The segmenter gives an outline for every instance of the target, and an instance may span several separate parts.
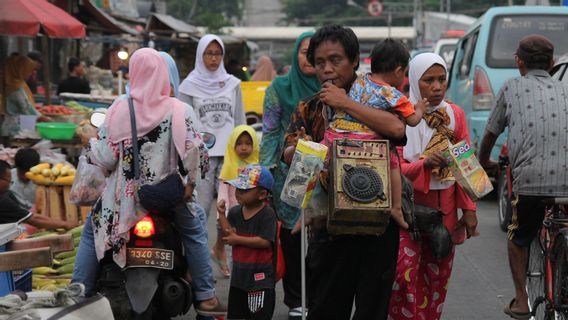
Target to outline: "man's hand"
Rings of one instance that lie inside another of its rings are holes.
[[[289,146],[285,149],[283,154],[284,162],[289,165],[291,164],[295,151],[296,146],[299,140],[302,139],[306,141],[312,141],[312,137],[306,133],[305,127],[301,127],[299,131],[296,132],[296,135],[292,141],[293,145]]]
[[[477,220],[476,212],[471,210],[463,210],[463,214],[459,221],[457,222],[456,229],[457,229],[465,225],[466,230],[467,234],[467,238],[478,236],[479,236],[479,232],[477,230],[478,221]]]
[[[438,152],[431,155],[424,159],[424,166],[426,169],[439,168],[443,168],[447,166],[448,162],[446,158],[442,156],[443,155],[439,152]]]
[[[322,89],[320,91],[319,96],[322,102],[335,109],[340,109],[348,104],[352,102],[352,101],[346,93],[344,89],[338,87],[331,83],[327,82],[322,85]]]
[[[184,196],[183,200],[185,201],[183,202],[191,202],[195,185],[196,184],[190,183],[188,183],[185,187]]]
[[[493,160],[488,159],[484,161],[480,161],[480,165],[481,165],[489,176],[497,176],[498,173],[500,169],[499,163]]]
[[[236,233],[235,229],[231,228],[229,228],[225,230],[225,232],[227,235],[222,238],[222,239],[225,244],[233,246],[234,245],[237,243],[238,236]]]

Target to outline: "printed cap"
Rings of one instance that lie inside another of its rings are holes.
[[[274,182],[273,177],[269,170],[265,167],[258,165],[247,165],[239,174],[238,178],[225,182],[231,185],[238,189],[245,190],[252,189],[258,187],[262,187],[271,192]]]

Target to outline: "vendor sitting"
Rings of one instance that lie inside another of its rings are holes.
[[[36,166],[40,160],[40,155],[35,149],[29,148],[23,148],[18,150],[15,156],[15,168],[11,169],[12,181],[10,189],[19,201],[22,206],[29,210],[32,208],[35,203],[36,185],[26,178],[25,173],[29,171],[31,167]]]
[[[0,160],[0,224],[24,222],[38,228],[53,229],[61,228],[70,229],[76,226],[74,223],[70,222],[57,220],[36,214],[22,206],[14,194],[9,190],[12,178],[10,166],[6,161]]]
[[[90,94],[91,91],[89,81],[85,79],[85,72],[84,65],[79,59],[75,57],[70,57],[68,64],[69,77],[66,79],[60,82],[57,92],[58,95],[64,92],[86,94]]]

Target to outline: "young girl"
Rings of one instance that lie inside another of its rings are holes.
[[[255,130],[251,127],[247,125],[240,125],[233,130],[228,141],[224,157],[224,162],[219,179],[219,192],[217,202],[219,205],[223,200],[227,208],[231,208],[238,205],[235,193],[235,187],[224,182],[231,180],[236,179],[243,168],[250,164],[257,164],[259,161],[259,142]],[[213,261],[217,263],[222,274],[227,277],[231,276],[227,263],[225,249],[220,231],[218,232],[217,240],[212,250],[211,255]]]

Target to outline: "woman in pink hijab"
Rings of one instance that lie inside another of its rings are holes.
[[[178,205],[174,210],[174,220],[179,230],[186,250],[189,270],[193,277],[198,312],[203,311],[209,315],[220,315],[215,312],[222,308],[215,294],[212,270],[208,262],[208,248],[206,242],[206,231],[194,209],[193,190],[201,175],[201,170],[207,158],[206,150],[199,134],[194,130],[191,118],[191,110],[188,105],[169,95],[171,90],[167,64],[156,50],[149,48],[143,48],[134,52],[129,62],[130,76],[130,90],[128,96],[117,99],[109,109],[107,116],[98,133],[98,139],[90,139],[90,149],[87,154],[91,163],[103,168],[109,173],[104,191],[87,220],[81,243],[78,252],[78,264],[74,271],[73,282],[83,282],[88,290],[92,286],[94,269],[88,263],[89,259],[88,246],[93,247],[85,237],[85,233],[94,238],[94,249],[98,260],[102,259],[107,251],[112,252],[114,263],[123,268],[126,263],[126,244],[129,239],[129,230],[147,214],[139,203],[135,193],[137,184],[141,185],[156,184],[169,175],[177,172],[185,176],[186,189],[185,196],[186,205]],[[140,178],[135,182],[132,143],[131,121],[128,100],[132,98],[136,119],[136,129],[138,138]]]
[[[274,68],[272,60],[267,56],[260,56],[257,61],[255,71],[251,78],[251,81],[273,81],[276,76],[276,72]]]

